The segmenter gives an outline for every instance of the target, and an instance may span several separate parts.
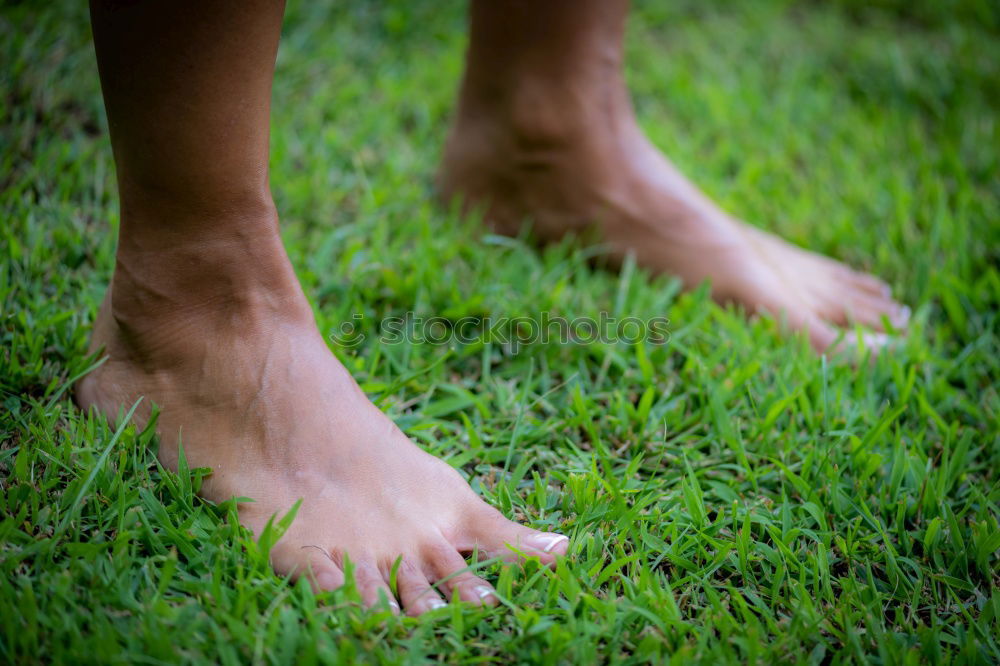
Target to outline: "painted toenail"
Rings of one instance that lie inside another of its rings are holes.
[[[445,607],[447,604],[443,600],[434,598],[428,601],[428,606],[433,610]]]
[[[568,537],[564,535],[552,534],[543,534],[539,535],[534,535],[525,541],[533,547],[538,548],[547,553],[551,552],[555,547],[564,541],[568,541]]]
[[[474,590],[477,595],[480,599],[485,600],[489,598],[494,596],[493,589],[487,586],[483,585],[481,586],[477,586]]]

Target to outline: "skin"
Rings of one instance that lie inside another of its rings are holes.
[[[797,247],[726,214],[692,184],[646,139],[635,119],[623,75],[623,41],[628,0],[550,0],[542,3],[523,0],[472,0],[470,16],[471,37],[456,117],[446,147],[438,184],[446,197],[460,197],[467,207],[484,211],[486,219],[501,233],[516,234],[528,219],[541,242],[555,240],[569,233],[595,234],[609,249],[611,261],[619,262],[629,253],[650,271],[678,275],[689,289],[709,279],[715,300],[740,303],[749,311],[780,316],[792,331],[803,331],[818,352],[836,345],[841,332],[837,327],[858,323],[873,330],[865,336],[869,347],[886,344],[884,316],[899,330],[908,323],[909,310],[892,299],[889,287],[881,280]],[[852,331],[842,341],[851,344]]]
[[[326,345],[280,241],[277,217],[267,182],[269,99],[283,6],[271,1],[175,3],[157,0],[140,3],[92,3],[92,21],[121,197],[121,228],[114,275],[94,329],[92,347],[105,352],[108,361],[78,383],[76,395],[82,407],[98,409],[113,419],[143,396],[137,421],[148,420],[150,400],[159,405],[160,459],[176,470],[181,439],[188,464],[213,469],[200,493],[216,503],[240,496],[255,500],[239,504],[240,521],[257,534],[273,515],[281,516],[302,500],[295,522],[271,552],[276,572],[306,577],[317,589],[335,589],[345,582],[345,558],[350,558],[359,592],[368,605],[383,600],[414,615],[443,605],[448,598],[493,605],[497,600],[490,583],[470,573],[464,555],[473,552],[517,562],[523,553],[551,565],[568,547],[567,537],[520,527],[483,502],[455,470],[417,447],[369,401]],[[397,596],[389,588],[390,571],[399,558]]]

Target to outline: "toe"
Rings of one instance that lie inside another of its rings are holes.
[[[549,532],[542,532],[525,527],[508,520],[492,507],[487,507],[467,527],[471,543],[469,550],[476,549],[482,555],[488,558],[498,558],[510,562],[520,562],[526,557],[538,557],[543,564],[554,566],[557,557],[564,555],[568,551],[569,540],[565,535]]]
[[[494,588],[485,580],[471,573],[465,559],[454,547],[447,543],[443,543],[427,551],[427,567],[438,582],[438,587],[443,590],[447,598],[453,599],[457,596],[460,600],[476,604],[495,605],[498,601]]]
[[[398,613],[400,608],[388,584],[376,566],[366,561],[355,566],[353,573],[356,586],[363,603],[368,607],[380,607],[384,603],[393,613]]]
[[[443,607],[447,604],[431,585],[424,573],[409,560],[404,559],[401,563],[397,575],[397,586],[400,600],[407,614],[414,616],[439,608]]]
[[[815,305],[811,299],[803,298],[790,303],[784,302],[780,299],[781,294],[773,292],[764,292],[764,296],[758,302],[756,306],[757,313],[775,320],[785,331],[800,331],[806,334],[813,349],[820,353],[827,351],[837,340],[841,333],[837,328],[820,316]]]
[[[276,572],[280,574],[290,574],[294,580],[305,577],[316,592],[334,590],[343,586],[345,579],[343,572],[327,551],[318,546],[307,545],[295,547],[290,545],[276,548],[272,552],[272,564]]]
[[[817,352],[834,356],[846,355],[856,361],[860,359],[864,353],[868,354],[870,359],[874,359],[883,350],[892,346],[894,338],[882,332],[863,331],[860,336],[853,330],[845,331],[830,325],[825,321],[813,315],[807,319],[798,327],[807,332],[811,345]]]
[[[890,298],[892,291],[890,285],[884,281],[872,275],[851,269],[841,265],[843,272],[843,279],[849,284],[856,288],[866,292],[874,296],[878,296],[884,298]]]
[[[887,297],[874,295],[869,292],[855,291],[845,295],[841,295],[838,301],[830,304],[829,310],[830,314],[829,319],[841,325],[848,325],[856,323],[880,332],[885,332],[887,328],[884,321],[886,318],[893,329],[898,330],[906,329],[910,316],[910,309]]]
[[[811,345],[817,352],[821,353],[825,352],[831,348],[837,340],[840,333],[836,328],[828,324],[817,317],[812,317],[807,319],[803,322],[802,327],[807,333]]]
[[[866,292],[872,295],[887,298],[891,296],[891,286],[884,281],[871,274],[856,270],[847,265],[829,257],[814,253],[808,252],[807,263],[802,263],[802,268],[809,273],[817,273],[816,268],[820,268],[820,273],[826,272],[831,279],[843,286]]]
[[[904,329],[908,324],[910,316],[910,309],[890,299],[880,297],[864,296],[859,295],[855,298],[848,316],[851,321],[881,332],[888,331],[884,321],[887,320],[893,329],[898,330]]]

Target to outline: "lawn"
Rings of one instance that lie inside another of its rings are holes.
[[[203,471],[172,474],[157,465],[153,435],[82,413],[71,400],[71,383],[95,361],[86,355],[89,329],[112,269],[118,214],[113,165],[84,3],[15,3],[0,10],[0,253],[0,519],[0,661],[9,663],[316,662],[632,662],[987,663],[1000,661],[1000,321],[1000,36],[1000,12],[993,3],[854,2],[646,2],[631,17],[627,59],[636,108],[651,139],[729,210],[764,227],[885,277],[915,312],[911,333],[895,352],[858,366],[814,355],[802,340],[784,339],[773,322],[746,317],[628,265],[618,274],[592,266],[592,250],[570,242],[538,252],[526,240],[494,237],[433,199],[433,177],[461,68],[466,33],[461,3],[294,3],[287,12],[274,89],[272,183],[288,249],[323,330],[332,336],[351,320],[365,339],[331,345],[369,394],[419,443],[460,470],[480,493],[509,516],[572,536],[570,555],[557,569],[485,567],[504,600],[494,610],[455,605],[415,620],[362,609],[351,589],[320,595],[271,573],[265,552],[235,523],[232,510],[203,503],[194,493]],[[379,321],[409,312],[456,321],[464,316],[667,317],[668,342],[505,345],[480,339],[460,345],[380,341]]]

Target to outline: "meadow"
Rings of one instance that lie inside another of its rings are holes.
[[[1000,37],[1000,11],[990,2],[644,2],[630,18],[627,62],[636,111],[651,139],[724,207],[751,222],[884,277],[914,312],[910,332],[892,352],[860,365],[817,355],[774,323],[711,302],[705,289],[683,294],[672,278],[651,276],[631,264],[611,272],[591,262],[599,250],[571,241],[539,250],[527,238],[498,237],[434,197],[433,179],[461,70],[466,36],[462,3],[293,3],[287,10],[273,94],[271,180],[289,253],[331,346],[372,398],[419,444],[460,470],[480,494],[510,517],[571,536],[570,554],[557,568],[487,566],[479,570],[496,585],[503,603],[489,610],[458,603],[416,619],[363,609],[351,588],[320,595],[271,573],[266,550],[236,523],[233,507],[208,505],[195,494],[205,470],[166,471],[156,462],[154,434],[85,413],[72,403],[72,383],[97,361],[86,353],[89,330],[113,267],[118,211],[113,165],[85,5],[71,2],[7,4],[0,11],[0,404],[0,660],[9,663],[484,663],[997,663],[1000,659],[1000,325]],[[450,344],[380,340],[379,323],[390,317],[518,317],[547,313],[564,317],[666,317],[669,340],[508,345],[482,339]],[[336,337],[347,320],[358,324],[350,345]]]

